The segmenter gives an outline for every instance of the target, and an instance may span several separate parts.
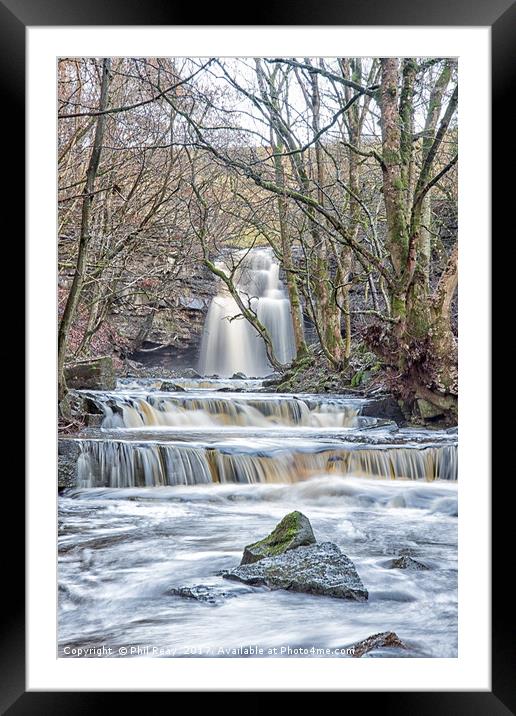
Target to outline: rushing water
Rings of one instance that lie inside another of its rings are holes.
[[[162,656],[186,656],[196,649],[206,656],[225,656],[219,650],[255,645],[265,648],[341,648],[378,631],[393,630],[414,650],[410,655],[444,657],[456,656],[456,492],[454,484],[378,482],[356,478],[324,477],[293,485],[239,485],[75,491],[62,498],[60,516],[64,526],[60,542],[60,655],[74,648],[109,645],[117,656],[119,647],[146,647],[170,650]],[[353,560],[370,596],[367,604],[360,604],[336,599],[247,587],[222,579],[217,572],[238,564],[244,545],[269,532],[284,515],[294,509],[301,509],[311,520],[317,540],[332,540]],[[167,594],[172,587],[206,584],[227,595],[214,605]],[[432,569],[426,571],[389,570],[389,560],[406,548]]]
[[[289,301],[279,277],[279,264],[273,259],[272,252],[266,249],[254,250],[234,253],[227,259],[217,262],[217,267],[229,275],[233,273],[233,281],[244,305],[254,311],[258,319],[266,328],[273,344],[275,356],[280,363],[289,364],[295,355],[295,345]],[[266,354],[263,341],[255,329],[241,314],[241,310],[223,282],[218,293],[212,300],[205,323],[200,353],[199,370],[204,375],[215,374],[227,378],[240,371],[249,376],[259,377],[269,374],[272,368]]]
[[[165,392],[150,381],[127,381],[114,392],[82,392],[104,412],[102,427],[81,433],[76,489],[64,491],[59,500],[59,655],[81,656],[77,649],[106,649],[82,655],[119,657],[126,647],[128,656],[240,656],[238,649],[252,647],[250,656],[346,656],[335,652],[379,631],[394,631],[411,649],[406,652],[377,651],[372,655],[452,657],[457,655],[457,436],[454,431],[400,430],[394,423],[361,415],[367,401],[344,396],[284,395],[262,393],[258,381],[184,381],[181,391]],[[317,540],[335,542],[353,561],[370,595],[367,604],[249,586],[223,579],[219,572],[237,566],[245,545],[266,535],[287,512],[300,509],[311,521]],[[172,589],[202,585],[213,589],[213,601],[204,602],[170,593]],[[429,567],[426,571],[390,569],[390,560],[406,552]],[[310,648],[330,650],[321,655]]]

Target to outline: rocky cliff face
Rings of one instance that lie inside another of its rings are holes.
[[[64,438],[60,438],[58,442],[58,490],[68,488],[76,487],[77,463],[80,452],[79,444],[76,440]]]
[[[113,309],[110,320],[127,342],[130,347],[126,354],[128,358],[147,367],[160,366],[176,369],[191,366],[196,364],[205,319],[211,299],[216,292],[217,284],[214,276],[204,266],[200,266],[174,286],[170,297],[156,301],[148,300],[142,294],[137,306],[125,306],[122,302]]]

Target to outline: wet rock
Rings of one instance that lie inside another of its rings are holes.
[[[196,371],[195,369],[191,368],[186,368],[179,371],[181,377],[185,378],[189,378],[193,379],[202,378],[201,374]]]
[[[356,658],[360,657],[369,652],[380,648],[401,649],[408,649],[407,645],[401,641],[395,632],[382,632],[370,636],[354,645],[352,656]]]
[[[85,418],[86,425],[89,427],[100,427],[104,419],[104,415],[99,413],[86,413]]]
[[[112,359],[109,355],[93,359],[81,361],[65,367],[65,379],[68,388],[79,389],[108,390],[113,390],[116,386],[116,378]]]
[[[385,395],[369,400],[363,407],[360,414],[366,417],[375,417],[393,421],[399,425],[404,425],[406,420],[398,402],[392,395]]]
[[[298,511],[295,511],[286,515],[270,534],[263,539],[245,547],[241,563],[241,565],[254,563],[262,559],[279,555],[301,546],[312,544],[316,542],[311,525],[307,517]]]
[[[64,398],[59,404],[59,411],[62,421],[71,423],[75,431],[86,425],[97,426],[96,417],[98,415],[101,421],[104,413],[94,401],[77,391],[70,389]]]
[[[76,477],[77,463],[80,452],[79,444],[76,440],[59,438],[58,443],[58,489],[70,488],[76,486]]]
[[[417,571],[418,570],[427,570],[430,568],[422,563],[416,560],[408,555],[404,555],[392,560],[390,563],[389,568],[394,569],[405,569]]]
[[[129,371],[133,371],[134,373],[138,375],[141,370],[145,368],[144,367],[142,363],[137,361],[132,360],[128,358],[127,357],[124,361],[124,365]]]
[[[297,547],[278,556],[264,558],[257,562],[240,566],[223,574],[224,578],[239,581],[251,586],[266,586],[274,590],[278,589],[359,601],[366,601],[369,595],[359,576],[353,563],[335,544],[327,542],[313,545]]]
[[[161,384],[159,389],[162,391],[171,392],[186,392],[185,388],[179,384],[175,383],[171,381],[163,381]]]
[[[450,515],[448,516],[458,517],[458,502],[457,497],[444,497],[434,501],[430,510],[430,514],[438,514],[440,513]]]
[[[173,587],[167,590],[166,594],[172,596],[176,596],[188,599],[191,599],[211,605],[216,605],[235,595],[231,593],[219,589],[215,589],[209,586],[200,584],[200,585],[177,587]]]
[[[247,380],[247,376],[242,372],[237,372],[232,375],[232,379],[245,380]]]
[[[66,585],[60,584],[58,586],[58,596],[59,602],[64,601],[68,601],[73,603],[78,604],[82,603],[86,601],[84,597],[79,593],[75,590]]]

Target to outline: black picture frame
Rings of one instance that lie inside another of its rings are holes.
[[[254,26],[275,25],[483,26],[490,26],[492,34],[492,62],[493,136],[492,169],[496,190],[492,194],[493,234],[513,201],[511,183],[502,181],[510,153],[512,122],[507,112],[514,85],[514,59],[516,8],[512,0],[410,0],[299,0],[295,5],[284,0],[281,5],[257,4],[248,22],[225,22],[219,4],[203,6],[203,26],[246,24]],[[8,135],[4,134],[3,161],[10,150],[9,171],[0,172],[5,207],[11,212],[18,203],[16,236],[20,237],[25,213],[23,193],[24,182],[25,32],[27,26],[112,25],[193,25],[187,5],[182,7],[160,0],[87,0],[0,0],[0,71],[4,118],[8,120]],[[514,638],[510,617],[514,610],[512,593],[506,582],[513,560],[503,552],[511,542],[512,522],[502,480],[493,490],[492,553],[494,584],[492,595],[492,691],[430,692],[346,692],[344,708],[349,708],[349,698],[367,696],[368,706],[381,708],[383,712],[408,713],[422,716],[440,714],[489,714],[493,716],[516,713],[512,663]],[[114,692],[25,692],[24,540],[23,534],[24,490],[18,465],[5,482],[13,493],[5,498],[4,513],[17,511],[13,538],[4,537],[4,598],[7,602],[3,612],[5,619],[0,660],[1,710],[13,716],[24,714],[66,714],[99,713],[113,709],[113,701],[119,703],[120,695]],[[145,695],[131,693],[132,708],[143,707]]]

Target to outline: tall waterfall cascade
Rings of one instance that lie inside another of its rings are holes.
[[[279,265],[269,250],[265,249],[234,252],[228,259],[217,261],[216,266],[228,275],[234,270],[233,281],[240,297],[245,306],[250,308],[267,330],[271,339],[276,359],[283,364],[288,364],[295,356],[295,345],[290,302],[279,276]],[[199,360],[199,370],[201,374],[229,377],[238,372],[254,377],[262,377],[271,373],[272,367],[267,357],[263,339],[249,321],[244,318],[238,305],[222,281],[219,292],[212,300],[205,322]]]

